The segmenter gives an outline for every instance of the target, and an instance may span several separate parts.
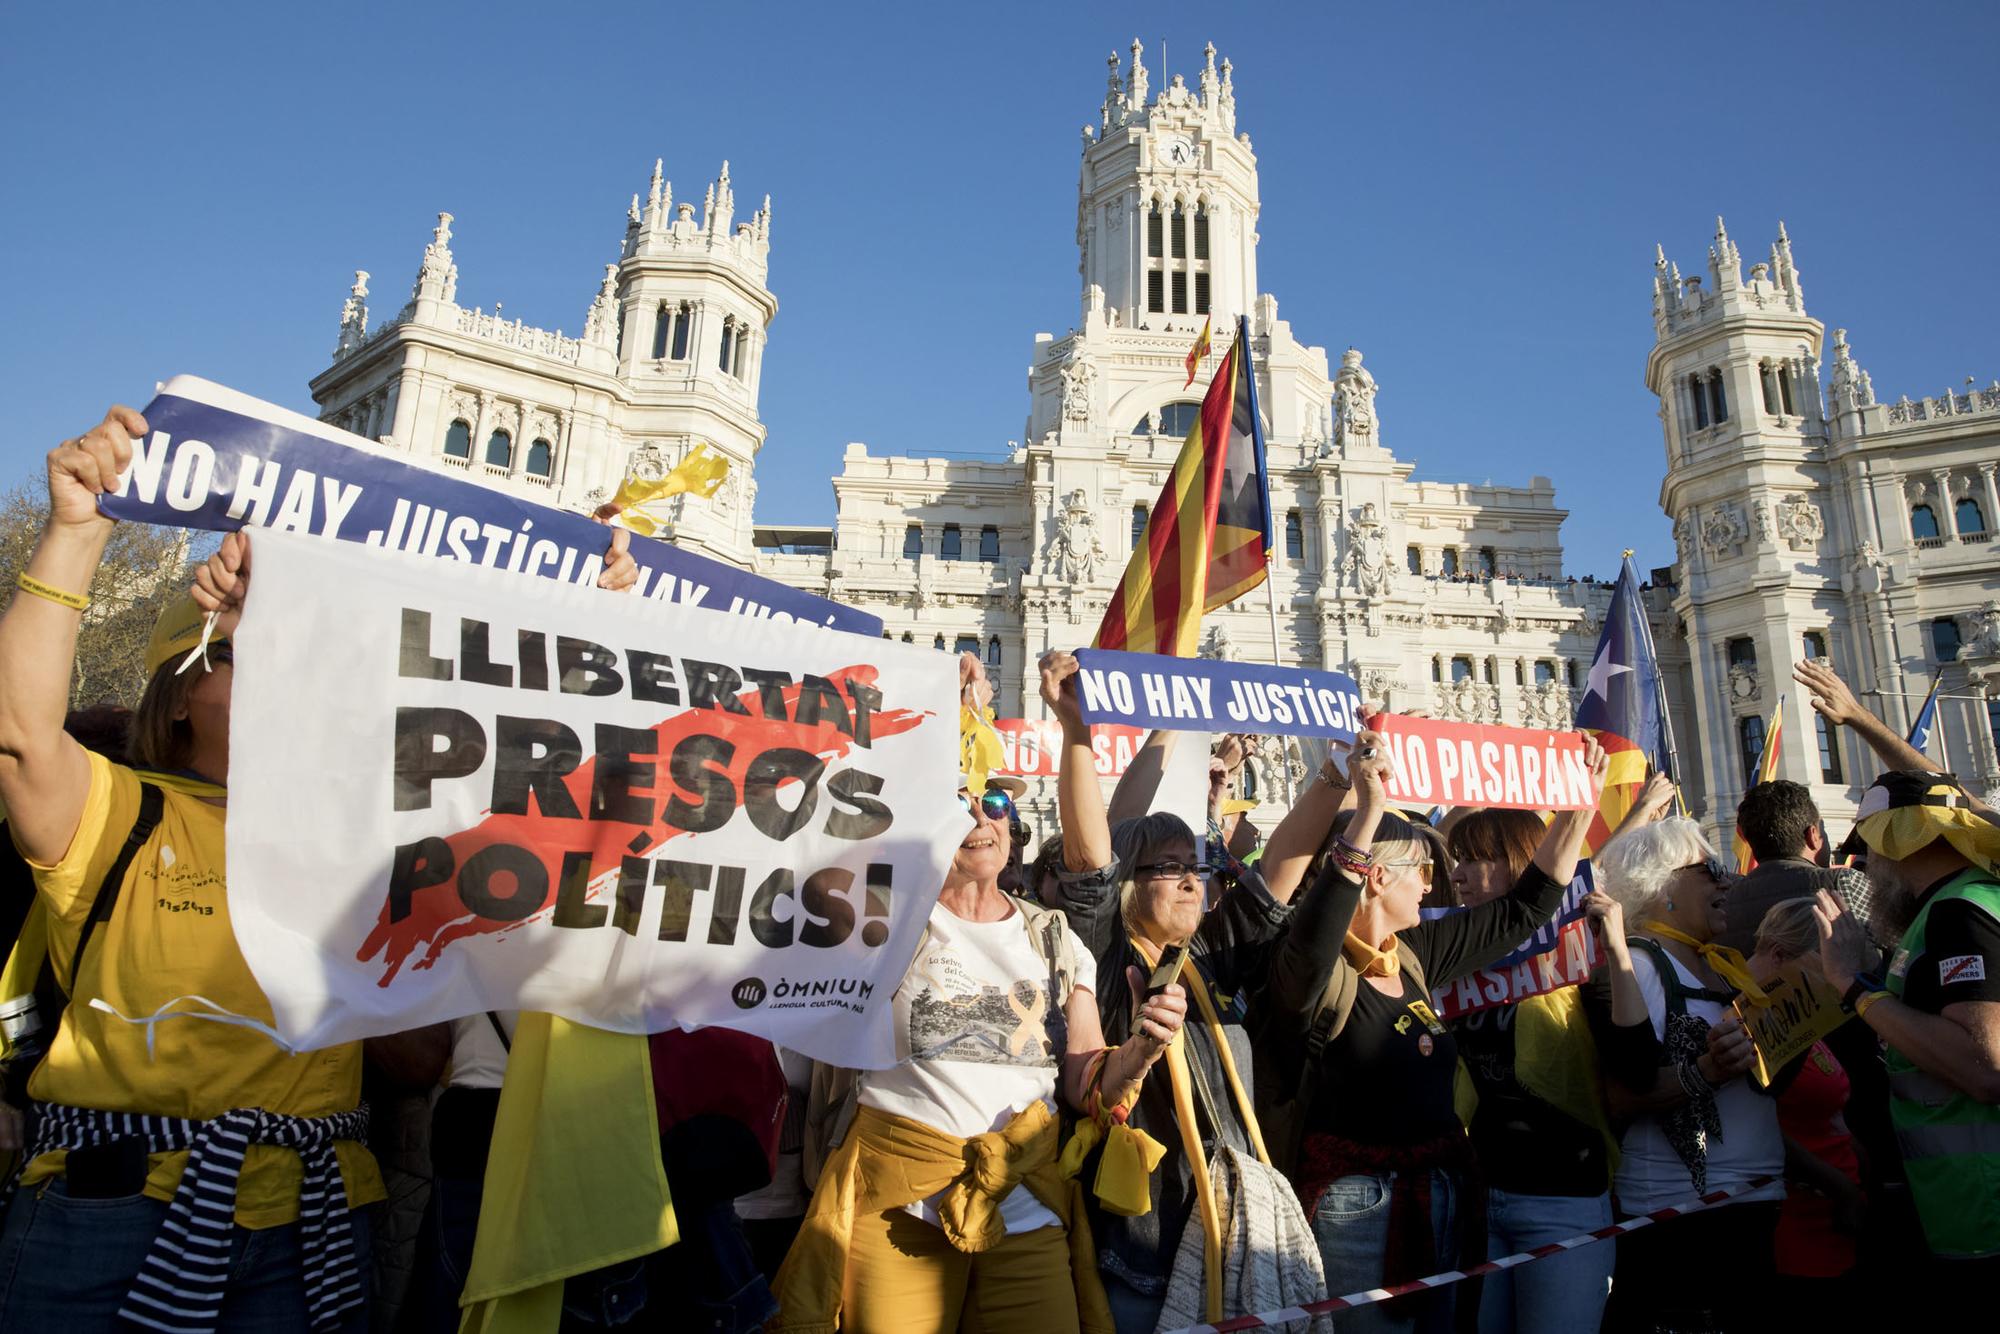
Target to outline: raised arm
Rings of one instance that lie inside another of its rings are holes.
[[[1058,799],[1065,869],[1074,872],[1092,871],[1107,865],[1113,860],[1109,823],[1096,770],[1089,728],[1081,719],[1074,678],[1080,664],[1070,652],[1052,651],[1043,655],[1039,663],[1042,699],[1060,725],[1063,737],[1058,780]]]
[[[0,617],[0,795],[17,848],[33,862],[54,863],[63,858],[77,829],[90,789],[87,753],[64,730],[77,635],[84,611],[65,602],[86,598],[115,522],[97,510],[97,497],[112,489],[131,459],[132,441],[147,432],[145,418],[129,408],[113,407],[100,424],[81,437],[63,443],[47,456],[49,518],[23,572],[24,585]]]
[[[1270,896],[1280,904],[1289,903],[1300,885],[1311,862],[1324,843],[1336,817],[1354,795],[1354,788],[1341,776],[1335,763],[1327,762],[1313,782],[1309,783],[1272,833],[1260,863]],[[1367,833],[1371,840],[1381,813],[1379,809],[1372,815]]]
[[[1150,812],[1179,737],[1178,733],[1165,729],[1154,729],[1115,786],[1109,804],[1107,822],[1112,827],[1127,819],[1143,816]]]
[[[1808,688],[1810,706],[1831,724],[1850,727],[1865,740],[1888,770],[1941,771],[1940,767],[1894,731],[1880,718],[1861,704],[1850,688],[1823,659],[1810,659],[1798,663],[1793,670],[1794,680]]]
[[[1674,796],[1674,784],[1665,774],[1657,771],[1648,777],[1623,817],[1607,838],[1607,843],[1624,833],[1663,818]]]
[[[1344,873],[1330,856],[1315,885],[1295,910],[1273,954],[1265,990],[1256,1003],[1293,1016],[1309,1016],[1315,1011],[1341,958],[1341,950],[1362,896],[1362,883]],[[1357,751],[1373,747],[1369,758],[1351,760],[1348,771],[1353,784],[1355,814],[1345,832],[1346,841],[1363,854],[1370,851],[1387,803],[1384,787],[1388,766],[1387,751],[1378,735],[1366,731],[1357,738]]]

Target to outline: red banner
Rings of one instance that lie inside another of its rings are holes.
[[[993,773],[1028,778],[1057,776],[1061,758],[1061,726],[1055,720],[998,719],[993,723],[1003,748],[1003,760]],[[1092,728],[1096,770],[1100,777],[1121,777],[1145,741],[1146,732],[1140,727],[1102,723]]]
[[[1580,810],[1596,808],[1598,794],[1585,761],[1582,737],[1577,733],[1451,722],[1380,713],[1369,724],[1387,738],[1393,767],[1387,797],[1398,805],[1499,807],[1538,810]]]

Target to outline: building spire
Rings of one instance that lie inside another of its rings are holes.
[[[1779,220],[1777,239],[1772,248],[1772,266],[1774,278],[1779,288],[1785,293],[1790,309],[1803,313],[1804,309],[1802,289],[1791,249],[1790,239],[1784,222]]]
[[[618,320],[618,303],[617,296],[618,264],[607,263],[600,289],[587,314],[584,331],[584,340],[602,347],[614,347],[616,343]]]
[[[418,277],[412,291],[412,302],[428,298],[449,303],[455,300],[457,271],[449,246],[453,216],[450,212],[439,212],[431,243],[425,249]]]
[[[1205,45],[1205,64],[1200,79],[1200,100],[1204,108],[1214,108],[1219,101],[1219,79],[1216,64],[1216,47],[1210,42]]]
[[[1107,131],[1122,120],[1121,110],[1124,98],[1124,90],[1121,77],[1121,61],[1118,53],[1114,51],[1107,56],[1107,90],[1101,117],[1101,127]]]
[[[1143,62],[1143,43],[1135,37],[1130,47],[1131,59],[1128,105],[1135,112],[1144,110],[1148,91],[1148,74]]]
[[[1741,287],[1740,252],[1734,242],[1729,239],[1722,216],[1718,215],[1716,221],[1716,235],[1709,252],[1711,273],[1718,293],[1734,290]]]
[[[340,329],[334,357],[337,361],[355,350],[365,341],[367,321],[368,271],[356,270],[350,292],[342,308]]]

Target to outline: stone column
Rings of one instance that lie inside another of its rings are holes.
[[[483,462],[490,432],[494,406],[492,395],[482,391],[477,399],[479,404],[467,461],[468,467]]]
[[[2000,523],[2000,490],[1996,490],[1996,465],[1990,462],[1977,466],[1982,481],[1985,501],[1985,510],[1984,515],[1986,530],[1989,534],[1994,531],[1996,523]]]
[[[1950,475],[1948,470],[1934,470],[1931,474],[1935,482],[1938,496],[1937,517],[1940,535],[1948,539],[1956,535],[1956,527],[1953,502],[1950,493]]]

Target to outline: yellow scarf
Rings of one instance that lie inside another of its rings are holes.
[[[1183,1043],[1185,1027],[1169,1043],[1165,1053],[1176,1120],[1203,1223],[1206,1318],[1211,1323],[1222,1319],[1221,1221],[1206,1158],[1202,1150],[1192,1095],[1193,1082]],[[1251,1143],[1261,1163],[1271,1164],[1255,1111],[1241,1081],[1212,996],[1198,969],[1190,962],[1180,973],[1179,982],[1193,999],[1211,1038]],[[1131,936],[1132,949],[1152,967],[1158,963],[1158,949],[1149,942]]]
[[[1378,977],[1393,978],[1399,976],[1401,971],[1400,955],[1392,935],[1386,949],[1374,946],[1349,931],[1342,946],[1343,955],[1362,977]]]
[[[1650,919],[1639,924],[1643,928],[1663,938],[1695,949],[1719,977],[1733,986],[1755,1005],[1769,1006],[1770,998],[1750,972],[1743,956],[1733,949],[1711,942],[1703,942],[1659,921]]]
[[[768,1330],[831,1334],[838,1330],[852,1233],[857,1219],[942,1194],[938,1207],[940,1228],[955,1249],[972,1254],[989,1249],[1006,1237],[999,1201],[1018,1184],[1061,1219],[1067,1231],[1073,1282],[1083,1334],[1111,1334],[1112,1325],[1080,1189],[1057,1155],[1058,1122],[1039,1099],[999,1130],[963,1139],[915,1121],[861,1106],[847,1135],[824,1168],[800,1232],[773,1284],[782,1310]]]

